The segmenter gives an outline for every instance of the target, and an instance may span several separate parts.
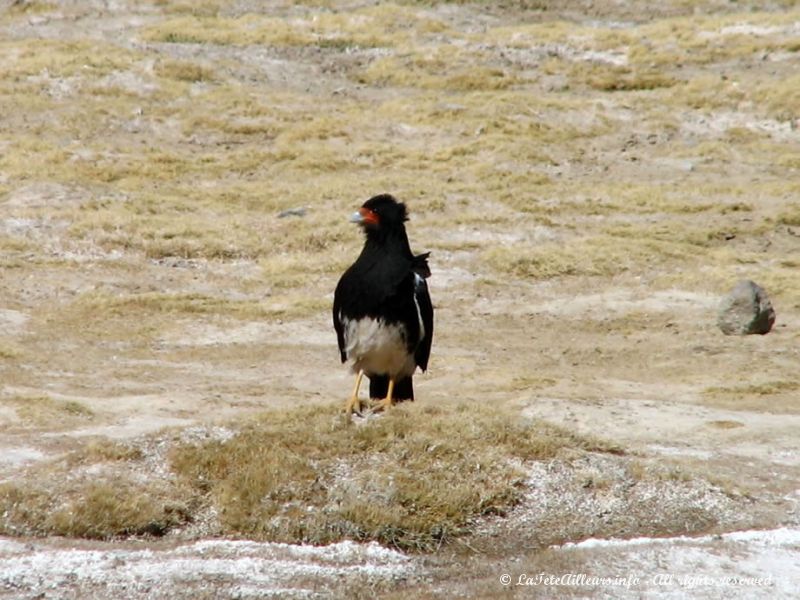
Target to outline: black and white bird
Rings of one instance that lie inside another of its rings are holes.
[[[412,254],[404,224],[407,219],[406,206],[387,193],[370,198],[350,219],[363,228],[366,238],[363,250],[355,262],[341,277],[334,294],[333,317],[342,362],[350,361],[356,377],[353,393],[346,405],[347,413],[360,412],[362,404],[357,394],[364,374],[370,379],[370,398],[378,401],[373,409],[385,409],[400,401],[414,399],[412,377],[417,367],[423,371],[427,369],[433,333],[433,308],[425,279],[431,275],[427,260],[429,253],[416,256]]]

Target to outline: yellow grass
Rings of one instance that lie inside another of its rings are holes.
[[[475,404],[455,406],[402,406],[377,419],[355,426],[331,410],[298,410],[287,413],[269,413],[229,441],[179,447],[173,454],[172,466],[196,491],[209,494],[226,531],[273,540],[324,543],[344,538],[373,540],[406,549],[430,549],[468,531],[472,520],[481,515],[501,513],[518,501],[522,461],[549,459],[566,449],[615,450],[610,445],[577,436],[553,425],[519,419],[504,411]]]
[[[38,469],[57,485],[44,487],[36,476],[0,485],[0,532],[18,532],[104,538],[126,535],[161,535],[212,506],[220,516],[221,533],[288,542],[325,543],[343,539],[374,540],[403,549],[430,550],[470,531],[478,516],[503,513],[519,501],[525,462],[578,456],[585,451],[620,453],[617,447],[547,423],[523,419],[505,409],[475,403],[401,407],[356,426],[335,409],[304,408],[266,413],[245,425],[229,440],[173,445],[169,462],[177,478],[150,477],[145,484],[130,471],[141,467],[145,451],[131,444],[91,444]],[[68,478],[60,477],[67,469],[73,474]]]

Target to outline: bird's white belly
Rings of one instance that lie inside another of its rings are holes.
[[[347,356],[353,363],[352,367],[354,372],[363,371],[368,374],[385,374],[396,379],[412,375],[416,367],[413,353],[409,353],[406,343],[406,331],[404,326],[398,323],[388,324],[381,319],[367,318],[356,320],[345,320],[344,327],[345,348]]]

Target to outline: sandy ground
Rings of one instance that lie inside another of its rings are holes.
[[[62,539],[0,538],[0,598],[303,598],[390,595],[396,586],[410,597],[676,598],[795,598],[800,581],[800,418],[795,392],[773,407],[769,396],[748,398],[743,407],[708,400],[707,387],[741,383],[758,367],[777,380],[795,379],[800,353],[800,312],[789,301],[777,306],[777,328],[766,337],[726,338],[714,327],[715,311],[727,286],[710,290],[674,274],[674,285],[653,289],[647,275],[629,272],[609,277],[503,281],[486,287],[482,247],[558,239],[562,232],[547,223],[521,231],[489,220],[483,225],[451,223],[446,232],[453,248],[434,251],[430,284],[438,312],[431,371],[415,383],[422,403],[457,397],[518,406],[520,418],[538,417],[613,441],[641,461],[683,469],[714,483],[685,487],[667,502],[719,513],[714,534],[689,536],[620,529],[623,539],[583,540],[542,550],[543,507],[564,503],[600,520],[606,512],[620,520],[632,507],[619,502],[622,492],[609,493],[606,507],[600,490],[589,501],[560,479],[558,461],[531,470],[526,501],[506,518],[486,523],[473,543],[478,553],[447,551],[434,557],[405,555],[379,546],[346,542],[320,548],[217,539],[95,542]],[[260,272],[254,260],[157,260],[62,242],[66,223],[25,220],[19,211],[76,202],[81,193],[54,182],[13,182],[0,203],[0,221],[7,234],[26,231],[65,263],[4,270],[0,291],[2,338],[23,347],[31,362],[15,360],[0,373],[3,397],[38,395],[82,403],[95,418],[30,426],[9,406],[0,404],[0,481],[12,481],[31,467],[78,447],[86,440],[145,440],[148,435],[222,424],[268,407],[339,402],[350,388],[350,375],[339,366],[327,311],[279,321],[180,318],[169,323],[146,353],[91,340],[62,339],[43,314],[46,304],[103,285],[188,290],[216,289]],[[236,66],[239,77],[249,71],[291,89],[340,90],[348,82],[314,53],[260,57],[255,50],[190,45],[170,52]],[[98,3],[95,10],[75,18],[66,2],[61,18],[34,16],[4,36],[120,38],[127,45],[131,29],[159,18],[153,11],[111,13]],[[627,129],[604,141],[610,177],[638,172],[644,178],[693,176],[690,162],[657,157],[630,116]],[[735,114],[704,120],[688,115],[678,136],[690,137],[733,126],[750,126],[790,143],[800,143],[796,127]],[[437,14],[478,28],[501,17],[450,4]],[[412,243],[419,252],[442,235],[437,223],[410,221]],[[781,231],[765,238],[771,250],[782,256],[797,250],[796,233]],[[733,164],[712,177],[732,181],[758,180],[748,167]],[[585,463],[586,473],[607,474],[619,464],[598,459]],[[488,215],[508,209],[488,199],[475,205]],[[581,168],[562,164],[563,176],[581,178]],[[597,19],[626,20],[632,13],[596,14]],[[392,91],[358,89],[351,93],[391,96]],[[621,149],[632,138],[636,161]],[[765,241],[739,240],[745,249]],[[752,275],[747,264],[737,274]]]
[[[2,548],[2,582],[8,597],[30,597],[31,593],[44,597],[83,598],[133,597],[163,598],[222,597],[251,598],[272,597],[311,598],[328,596],[325,591],[345,585],[362,585],[408,580],[414,573],[413,561],[400,553],[384,549],[377,544],[363,545],[347,542],[324,547],[314,547],[212,540],[171,547],[124,548],[117,546],[83,544],[79,547],[62,548],[60,543],[35,542],[31,545],[4,540]]]
[[[204,541],[170,547],[160,545],[137,548],[85,543],[66,545],[62,540],[25,543],[2,539],[0,558],[3,598],[103,598],[114,597],[157,598],[266,598],[323,598],[348,595],[348,588],[369,596],[368,590],[417,584],[431,576],[421,561],[373,544],[365,545],[345,542],[323,547],[313,547],[239,541]],[[658,600],[676,598],[788,599],[796,597],[796,575],[800,566],[800,529],[744,531],[715,536],[603,540],[591,539],[549,550],[574,566],[564,572],[532,569],[517,557],[497,571],[495,592],[486,595],[500,597],[511,591],[523,597],[653,598]],[[432,587],[444,595],[468,594],[469,576]]]

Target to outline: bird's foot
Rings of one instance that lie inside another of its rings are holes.
[[[358,414],[360,415],[363,404],[362,400],[356,396],[352,396],[346,403],[345,408],[345,412],[347,415]]]
[[[385,410],[394,406],[394,400],[390,397],[385,398],[377,400],[372,400],[373,403],[371,407],[371,410],[373,413],[378,412]]]

